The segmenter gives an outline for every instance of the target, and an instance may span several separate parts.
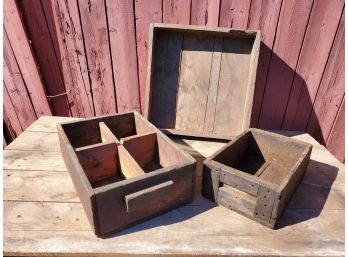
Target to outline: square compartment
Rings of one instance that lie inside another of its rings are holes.
[[[275,223],[300,181],[307,167],[312,147],[306,143],[272,133],[257,129],[250,129],[233,140],[204,162],[203,173],[203,181],[202,192],[204,196],[226,207],[241,213],[246,216],[250,217],[259,222],[270,227],[274,227]]]

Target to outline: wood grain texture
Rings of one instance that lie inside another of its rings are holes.
[[[5,208],[4,221],[4,255],[65,255],[69,256],[86,255],[86,244],[88,248],[88,253],[96,255],[121,255],[148,254],[189,256],[242,255],[294,255],[321,256],[325,255],[344,256],[344,165],[338,162],[319,143],[314,143],[316,149],[310,162],[302,184],[281,218],[282,227],[277,230],[269,230],[232,211],[214,205],[208,200],[197,194],[194,201],[189,204],[116,234],[105,240],[97,239],[91,229],[81,204],[74,200],[75,191],[66,171],[59,172],[64,165],[59,153],[41,151],[22,151],[4,150],[4,168],[20,169],[17,171],[5,170],[5,175],[13,174],[4,178],[5,185],[4,204]],[[203,143],[191,139],[190,144],[209,157],[216,149],[215,144]],[[45,125],[42,118],[31,126],[47,133],[60,119],[47,117]],[[290,136],[312,143],[314,139],[306,133],[282,132]],[[27,163],[27,167],[39,171],[30,171],[18,163]],[[31,189],[30,194],[23,189]],[[49,184],[52,190],[47,192]],[[53,185],[59,182],[59,186]]]
[[[26,34],[24,28],[15,0],[6,0],[4,3],[4,29],[7,34],[13,51],[17,62],[20,69],[28,91],[31,96],[32,102],[37,116],[39,117],[43,115],[50,115],[52,114],[46,95],[45,88],[42,82],[40,74],[37,68],[36,62],[32,53],[28,39]]]
[[[291,1],[284,1],[281,9],[274,47],[269,69],[269,74],[267,79],[263,102],[259,120],[258,127],[268,129],[266,128],[280,129],[288,98],[294,76],[294,72],[300,52],[303,40],[312,6],[313,0],[299,1],[289,0]],[[292,35],[291,37],[287,36],[290,34]]]
[[[35,111],[31,102],[30,96],[27,92],[26,86],[23,80],[21,72],[18,66],[14,55],[9,41],[6,32],[4,32],[4,40],[3,45],[4,61],[3,65],[4,87],[6,87],[7,93],[11,100],[15,113],[17,116],[22,128],[24,129],[26,128],[37,119]],[[11,114],[7,110],[7,115]],[[5,109],[8,106],[4,105]]]
[[[133,2],[126,0],[119,0],[115,1],[111,0],[106,0],[106,7],[108,23],[108,31],[110,42],[112,65],[116,92],[117,108],[118,112],[132,111],[133,110],[140,112],[140,103],[139,86],[137,60],[135,27]]]
[[[243,1],[235,0],[221,0],[220,15],[219,22],[219,26],[225,27],[229,27],[239,29],[245,29],[247,28],[250,5],[251,0],[241,0]]]
[[[344,120],[345,114],[345,99],[344,97],[334,123],[330,134],[326,143],[327,148],[339,161],[344,162],[345,160],[345,151],[344,147],[339,147],[345,139],[345,132],[344,134],[345,126]]]
[[[23,20],[26,26],[27,32],[37,60],[45,87],[49,95],[57,95],[66,92],[64,84],[63,77],[55,52],[51,37],[42,5],[40,0],[28,1],[21,0],[17,2],[22,13]],[[54,114],[61,116],[70,116],[70,110],[67,102],[67,98],[64,94],[58,97],[50,98],[49,99]]]
[[[17,116],[13,105],[5,84],[4,83],[3,90],[3,102],[4,106],[3,111],[3,118],[6,125],[7,132],[8,132],[11,139],[15,139],[17,136],[21,134],[23,130]]]
[[[324,73],[315,99],[312,112],[306,130],[317,139],[320,143],[324,143],[327,139],[343,98],[344,94],[344,41],[345,43],[344,34],[344,11],[341,18],[341,19],[334,41]]]
[[[272,53],[273,46],[279,17],[280,9],[282,2],[281,0],[263,0],[259,1],[251,1],[249,15],[249,20],[248,29],[253,29],[261,31],[261,40],[260,49],[256,79],[252,111],[251,120],[251,127],[257,127],[262,104],[263,97],[267,78],[268,70]]]
[[[214,26],[218,26],[219,22],[219,15],[220,1],[222,0],[192,0],[191,7],[191,24],[195,25]]]
[[[51,8],[53,9],[54,26],[61,33],[57,33],[57,37],[61,63],[65,86],[68,93],[67,96],[69,101],[69,105],[73,116],[82,117],[89,117],[94,115],[94,110],[92,98],[91,87],[88,72],[87,62],[85,53],[81,23],[79,16],[79,9],[76,1],[54,1]]]
[[[190,24],[190,22],[191,0],[181,1],[183,0],[163,0],[163,22],[165,23],[178,24]]]
[[[80,1],[78,2],[80,14],[87,59],[92,91],[95,114],[98,115],[115,113],[117,109],[116,106],[116,100],[114,84],[112,72],[111,55],[109,45],[107,19],[105,11],[105,2],[102,0],[94,0],[90,1]]]
[[[344,0],[337,0],[335,1],[318,1],[314,2],[310,18],[295,73],[295,75],[286,110],[283,120],[282,129],[289,130],[304,131],[312,109],[312,104],[315,99],[329,54],[341,16],[342,11],[344,4]]]
[[[149,31],[149,27],[150,23],[162,22],[162,0],[135,0],[135,10],[136,32],[137,51],[138,59],[139,85],[142,111],[144,111],[145,102],[145,86],[146,82],[147,60],[148,45]]]

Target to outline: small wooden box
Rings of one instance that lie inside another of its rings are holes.
[[[90,223],[96,235],[104,236],[189,202],[194,198],[195,160],[189,155],[182,151],[166,136],[139,114],[135,112],[127,113],[99,117],[73,122],[65,123],[58,125],[58,133],[63,157]]]
[[[203,166],[203,175],[202,194],[206,197],[219,204],[244,215],[266,226],[273,228],[294,191],[301,180],[307,168],[311,152],[312,146],[306,143],[283,136],[257,129],[249,129],[234,139],[221,149],[210,157],[205,160]]]
[[[231,139],[250,127],[250,123],[256,73],[260,44],[260,31],[238,30],[227,28],[217,28],[200,26],[165,24],[151,24],[150,31],[146,91],[144,116],[157,127],[167,134],[179,136],[189,136],[222,139]]]

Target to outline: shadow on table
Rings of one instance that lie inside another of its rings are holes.
[[[164,214],[149,220],[126,229],[117,233],[111,235],[105,238],[110,238],[117,237],[145,230],[153,229],[153,228],[170,225],[184,221],[192,218],[195,216],[205,212],[212,208],[216,207],[216,204],[200,196],[197,196],[196,192],[196,196],[193,202],[168,212]]]
[[[310,160],[308,168],[302,181],[294,193],[282,215],[275,229],[281,229],[285,227],[297,224],[318,217],[321,213],[326,203],[333,184],[336,179],[338,172],[338,168],[334,166],[313,160]],[[344,195],[341,199],[335,199],[344,203]]]

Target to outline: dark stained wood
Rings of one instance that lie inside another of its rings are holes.
[[[299,184],[307,168],[312,146],[306,143],[258,129],[250,129],[234,139],[204,161],[203,166],[202,195],[228,208],[238,212],[270,228],[274,228],[287,203]]]
[[[172,180],[147,188],[131,194],[125,196],[125,199],[127,208],[127,212],[132,212],[146,208],[151,201],[156,201],[160,202],[164,200],[171,194],[173,193],[173,190],[172,190],[174,182]]]
[[[85,209],[91,225],[96,235],[102,237],[149,218],[186,203],[192,200],[195,187],[195,160],[176,146],[173,142],[139,114],[135,112],[109,115],[58,124],[58,132],[62,154],[69,172]],[[170,185],[165,182],[172,181]]]
[[[109,177],[116,176],[117,172],[117,159],[118,161],[117,145],[114,143],[98,143],[98,144],[77,148],[75,150],[77,156],[82,167],[88,178],[91,183],[96,182]]]

